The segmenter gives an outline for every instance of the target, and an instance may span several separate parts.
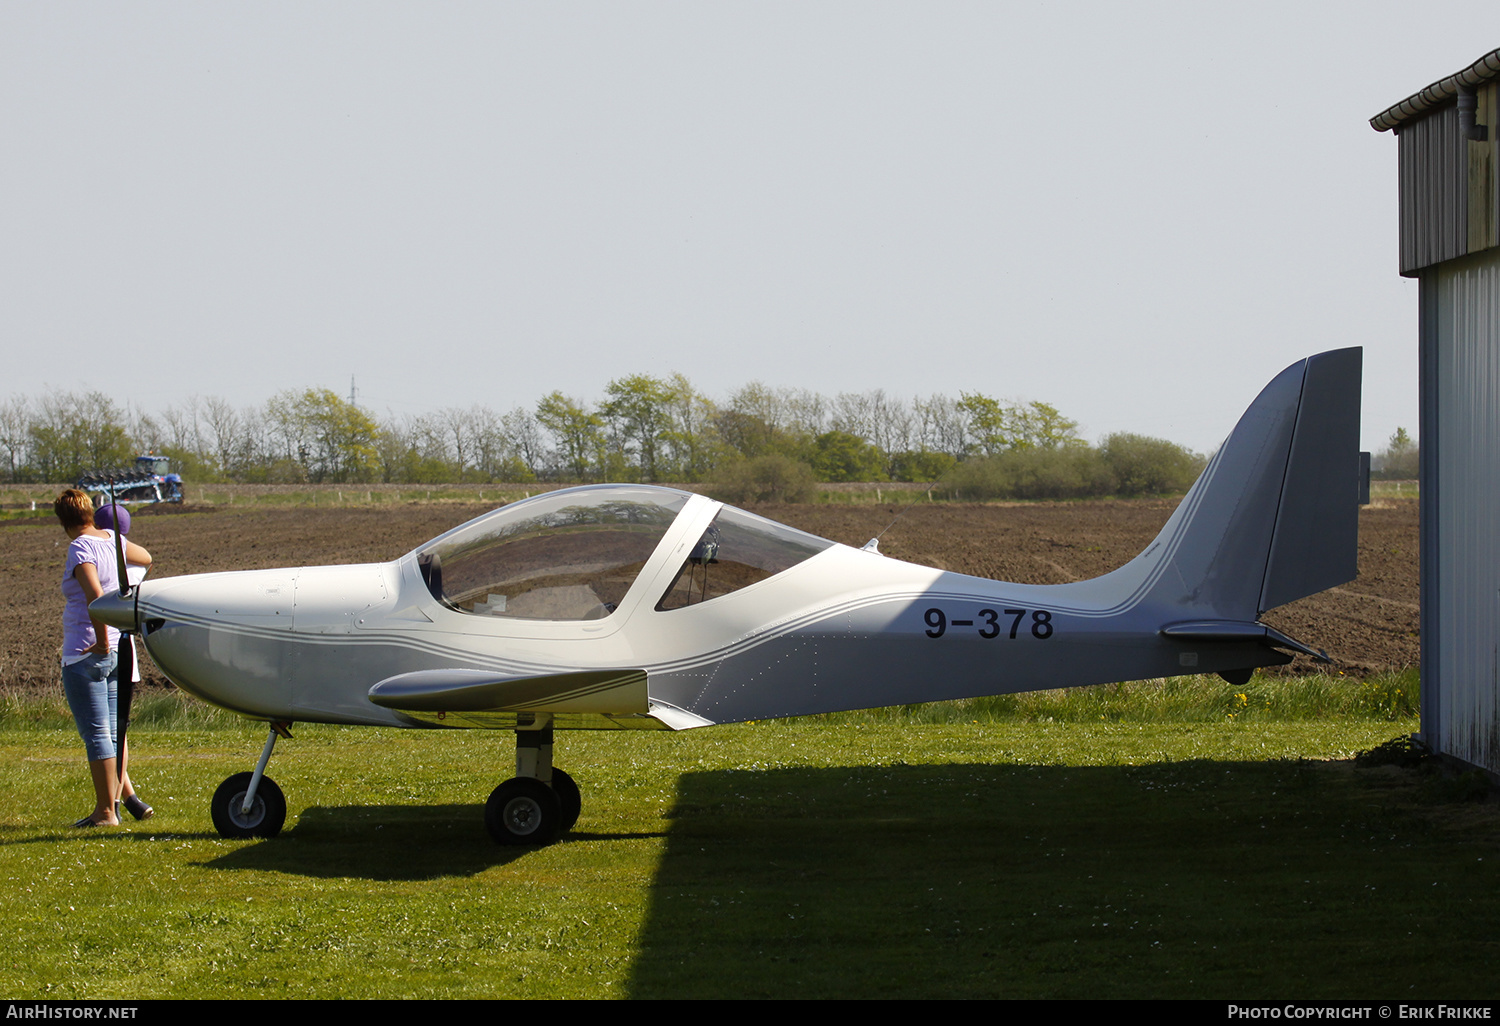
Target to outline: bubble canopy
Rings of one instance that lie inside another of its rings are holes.
[[[661,486],[603,485],[561,490],[511,504],[450,531],[414,552],[428,590],[447,607],[468,614],[530,620],[598,620],[612,615],[693,495]],[[656,610],[664,612],[702,604],[772,576],[832,546],[831,542],[730,507],[723,506],[653,601]]]

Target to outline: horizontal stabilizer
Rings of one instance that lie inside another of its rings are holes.
[[[1195,621],[1169,624],[1160,630],[1162,636],[1175,639],[1199,642],[1260,642],[1270,647],[1294,651],[1311,657],[1320,662],[1328,663],[1332,661],[1325,651],[1315,649],[1293,639],[1272,627],[1258,622],[1228,621]]]
[[[640,714],[648,713],[647,672],[637,668],[581,671],[525,676],[508,675],[491,671],[457,668],[411,672],[390,677],[374,685],[368,693],[369,701],[385,708],[408,713],[462,713],[527,711],[559,713]]]

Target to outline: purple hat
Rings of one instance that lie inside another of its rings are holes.
[[[130,530],[130,516],[128,510],[122,505],[118,503],[108,503],[95,512],[95,527],[106,530],[117,530],[122,535],[128,534]]]

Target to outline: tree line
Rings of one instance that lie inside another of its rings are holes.
[[[610,381],[595,402],[554,391],[531,405],[501,413],[483,404],[381,418],[326,389],[283,390],[258,407],[237,408],[218,396],[192,396],[155,413],[119,403],[105,393],[54,391],[35,397],[14,395],[0,405],[0,471],[9,483],[72,481],[88,470],[129,465],[138,453],[165,454],[188,482],[305,483],[594,482],[598,481],[715,482],[739,498],[792,497],[819,481],[940,482],[969,497],[1160,493],[1184,490],[1201,469],[1203,457],[1168,441],[1119,432],[1093,446],[1078,435],[1076,422],[1045,401],[1003,401],[974,391],[901,400],[880,389],[829,396],[805,389],[749,383],[718,402],[695,388],[685,376],[635,374]]]

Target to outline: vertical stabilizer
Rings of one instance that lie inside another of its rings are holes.
[[[1134,562],[1097,581],[1113,593],[1103,598],[1130,603],[1144,599],[1193,620],[1252,622],[1267,609],[1350,580],[1355,576],[1358,504],[1358,426],[1362,350],[1354,348],[1320,354],[1286,368],[1261,391],[1157,537]]]

